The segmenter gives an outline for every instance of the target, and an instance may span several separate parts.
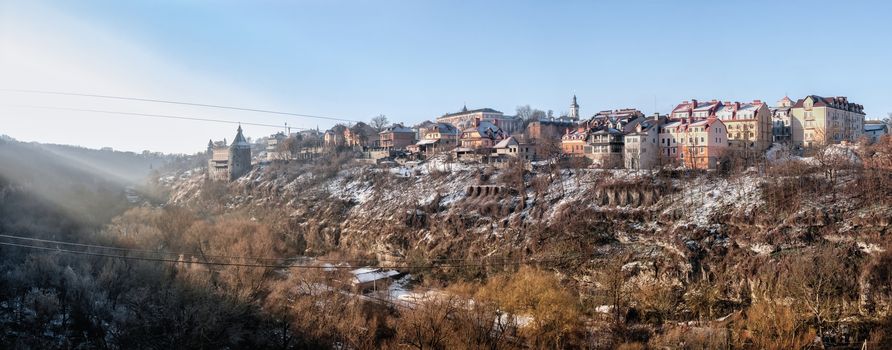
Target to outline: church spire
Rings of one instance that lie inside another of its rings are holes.
[[[569,115],[568,117],[573,120],[578,120],[579,118],[579,106],[577,102],[577,98],[575,94],[574,94],[572,98],[570,108]]]
[[[467,104],[463,104],[463,108],[462,108],[461,112],[467,112],[468,110],[467,106],[465,105]]]
[[[240,123],[237,129],[237,134],[231,146],[232,147],[250,147],[250,146],[247,141],[243,135],[243,133]]]

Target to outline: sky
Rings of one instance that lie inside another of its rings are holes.
[[[410,125],[461,109],[491,107],[512,115],[520,104],[566,114],[572,95],[577,95],[583,117],[604,109],[637,108],[648,114],[666,113],[683,99],[762,100],[773,104],[786,94],[795,99],[810,94],[849,97],[850,101],[864,105],[869,119],[884,118],[892,109],[892,20],[892,1],[428,1],[344,1],[338,0],[288,1],[166,0],[124,1],[0,0],[0,132],[20,140],[165,153],[192,153],[204,150],[208,140],[232,139],[237,125],[52,109],[68,108],[169,115],[323,129],[335,124],[330,120],[143,102],[14,92],[21,89],[137,97],[233,106],[367,121],[379,114]],[[245,135],[256,139],[285,129],[281,128],[245,125]]]

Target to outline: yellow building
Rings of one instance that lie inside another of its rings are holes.
[[[850,142],[855,142],[862,136],[865,116],[862,105],[849,102],[846,97],[825,97],[810,95],[798,100],[791,110],[791,131],[792,141],[794,145],[809,147],[845,141]]]
[[[745,149],[761,152],[765,151],[770,145],[772,141],[772,119],[771,112],[767,104],[759,100],[755,100],[747,103],[735,102],[724,102],[715,112],[716,117],[721,120],[727,128],[727,136],[730,146],[734,149],[744,150]]]

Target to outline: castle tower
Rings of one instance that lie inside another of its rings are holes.
[[[239,125],[235,139],[229,149],[229,180],[234,180],[244,175],[251,170],[251,147],[243,135],[241,126]]]
[[[570,109],[568,117],[572,120],[577,121],[575,120],[579,120],[579,104],[578,106],[576,95],[574,94],[571,102]]]

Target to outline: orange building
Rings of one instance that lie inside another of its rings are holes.
[[[719,165],[719,160],[728,147],[727,131],[724,123],[713,115],[705,119],[697,121],[691,118],[677,120],[670,122],[662,127],[659,134],[661,151],[661,157],[675,164],[694,169],[716,169]]]
[[[563,154],[573,156],[585,156],[585,148],[587,145],[587,141],[589,134],[587,127],[579,127],[574,130],[567,129],[561,139],[561,149]]]

